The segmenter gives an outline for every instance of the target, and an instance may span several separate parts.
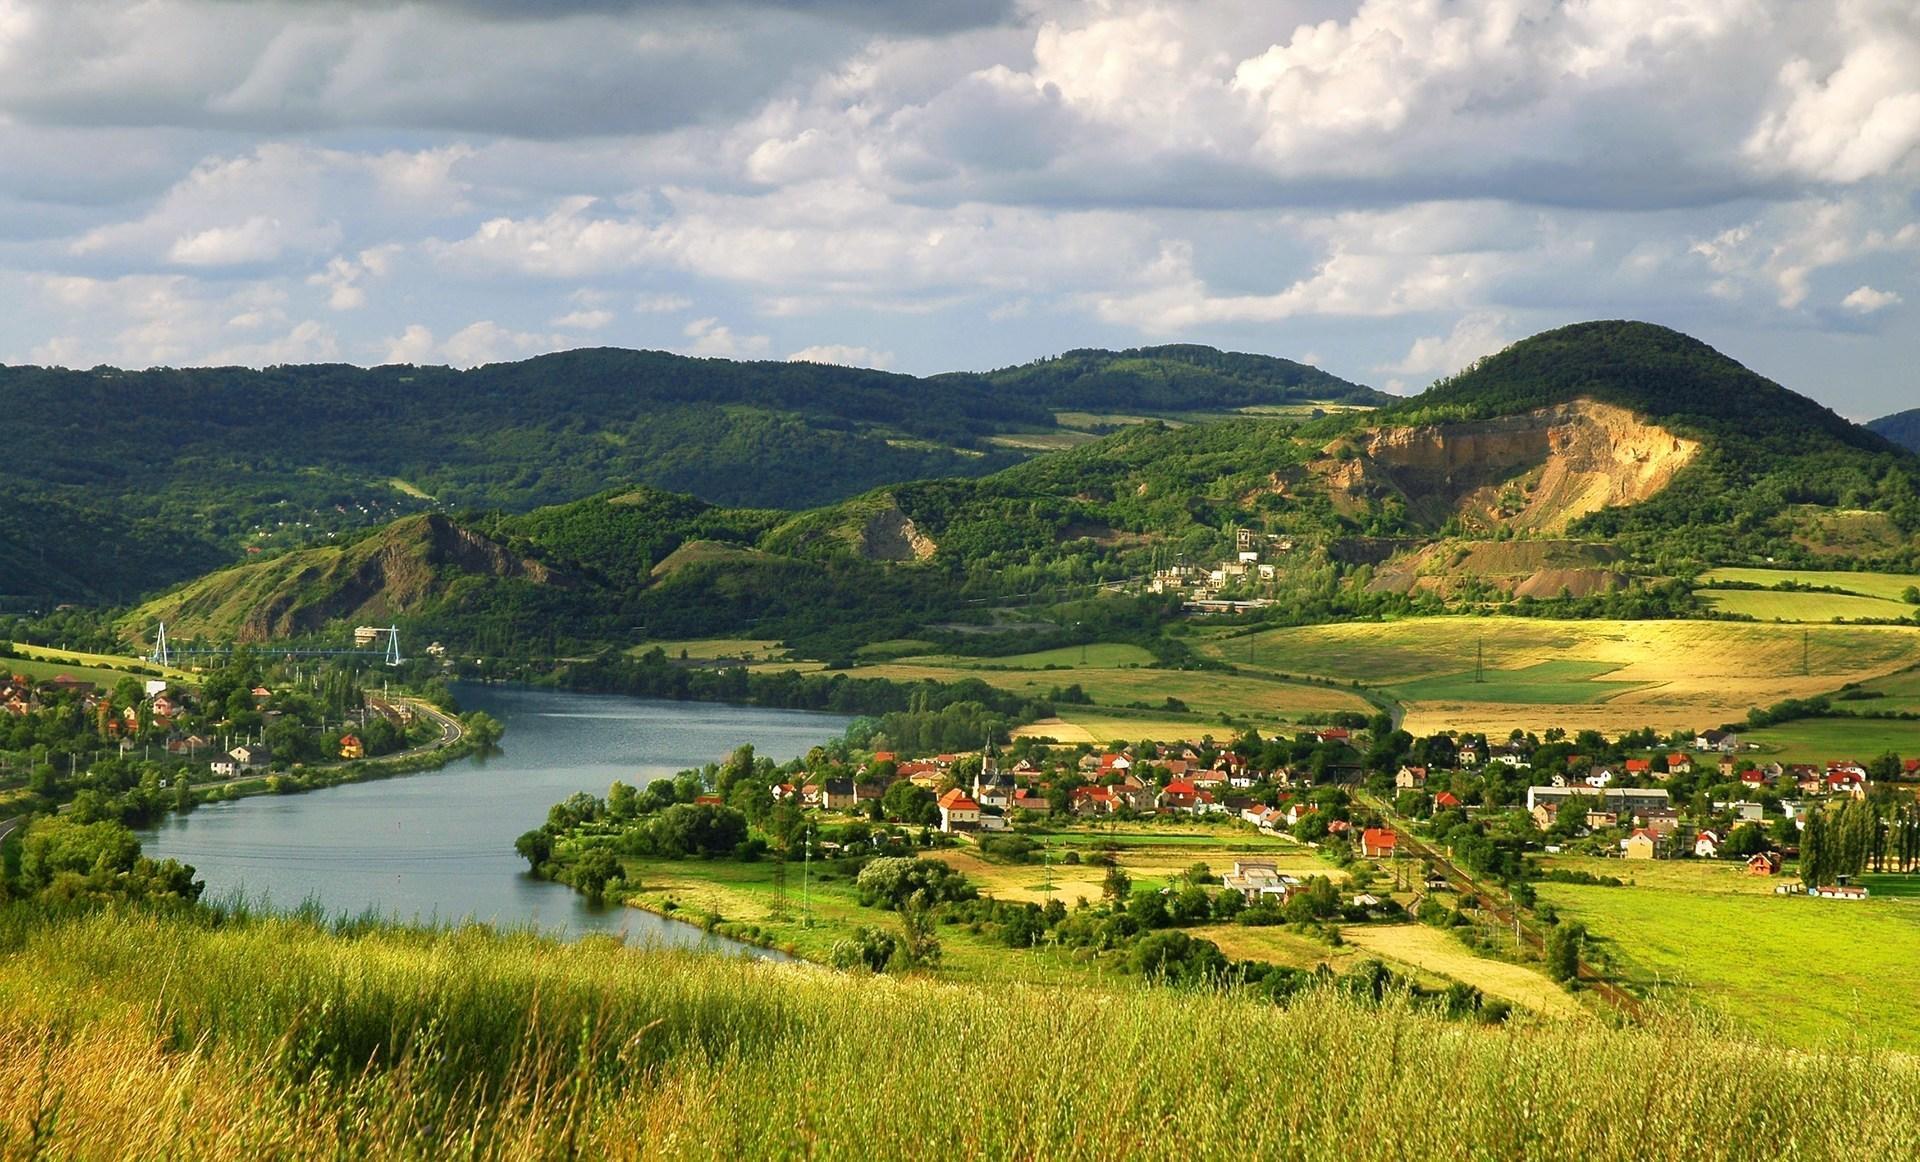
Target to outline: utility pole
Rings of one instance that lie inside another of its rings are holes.
[[[812,826],[810,822],[805,833],[803,863],[803,927],[811,928],[810,897],[810,863]]]
[[[1803,676],[1810,676],[1810,630],[1803,630]]]
[[[1477,639],[1476,656],[1476,683],[1484,683],[1484,637]]]

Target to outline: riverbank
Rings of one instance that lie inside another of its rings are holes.
[[[435,769],[332,786],[325,794],[271,794],[261,782],[242,800],[166,816],[140,834],[149,855],[193,865],[208,885],[208,899],[265,897],[282,908],[313,900],[327,913],[530,927],[569,937],[600,933],[637,943],[703,944],[740,952],[741,946],[707,937],[700,928],[626,908],[594,906],[563,885],[534,879],[514,851],[515,836],[545,819],[552,804],[580,792],[603,794],[616,779],[636,786],[723,758],[743,740],[752,740],[761,754],[783,762],[842,735],[848,721],[837,717],[557,692],[516,685],[458,686],[453,691],[462,709],[485,712],[506,727],[500,746],[457,759],[441,753]]]
[[[402,700],[441,727],[441,736],[433,742],[386,757],[295,767],[283,772],[242,775],[219,781],[189,786],[196,806],[271,794],[295,794],[349,784],[392,778],[436,770],[495,746],[504,729],[489,717],[484,725],[467,723],[421,699]]]

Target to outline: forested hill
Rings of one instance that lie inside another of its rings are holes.
[[[1913,409],[1875,420],[1866,425],[1871,430],[1882,436],[1915,452],[1920,452],[1920,409]]]
[[[1056,357],[988,373],[982,378],[999,391],[1042,402],[1053,408],[1095,408],[1107,411],[1170,411],[1268,406],[1310,400],[1379,407],[1396,401],[1398,397],[1342,380],[1312,366],[1274,357],[1228,352],[1196,345],[1167,345],[1121,351],[1075,350]]]
[[[615,349],[580,350],[464,371],[440,367],[330,365],[130,371],[0,367],[10,454],[0,466],[10,503],[0,514],[0,598],[124,600],[243,557],[249,548],[271,551],[431,509],[523,511],[593,495],[616,483],[657,486],[722,504],[797,509],[831,502],[902,480],[987,474],[1025,459],[1046,442],[1021,435],[1065,436],[1054,411],[1095,406],[1105,413],[1184,414],[1319,400],[1365,403],[1378,394],[1291,361],[1180,346],[1118,353],[1084,352],[1000,372],[922,378],[812,363],[746,363]]]
[[[1887,440],[1851,422],[1816,401],[1762,377],[1696,338],[1652,323],[1605,321],[1570,325],[1525,339],[1379,414],[1380,422],[1427,422],[1507,416],[1583,398],[1623,407],[1681,434],[1733,442],[1750,451],[1779,455],[1842,447],[1878,455],[1897,451]]]

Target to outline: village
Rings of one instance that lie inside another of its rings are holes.
[[[19,807],[76,800],[88,816],[102,812],[128,820],[151,820],[159,812],[188,805],[206,796],[226,797],[256,782],[271,789],[297,789],[317,773],[377,758],[394,756],[443,737],[442,723],[427,720],[416,700],[364,689],[346,672],[286,671],[253,663],[218,667],[192,681],[108,671],[57,672],[40,678],[0,664],[0,798]]]
[[[810,811],[926,825],[963,843],[1034,829],[1126,823],[1137,828],[1231,825],[1345,860],[1422,859],[1425,871],[1404,881],[1452,887],[1435,863],[1512,880],[1530,860],[1563,856],[1613,859],[1724,861],[1769,878],[1793,870],[1810,817],[1824,810],[1873,798],[1888,829],[1911,812],[1920,778],[1920,759],[1834,760],[1821,766],[1772,762],[1746,752],[1738,735],[1717,729],[1637,752],[1606,746],[1614,756],[1598,760],[1571,748],[1600,749],[1597,735],[1570,741],[1550,730],[1550,744],[1525,734],[1492,745],[1482,736],[1442,735],[1412,743],[1387,766],[1368,731],[1329,727],[1286,739],[1137,744],[1108,749],[1021,744],[1006,757],[994,749],[908,758],[888,750],[774,785],[772,798]],[[1226,887],[1284,903],[1303,881],[1255,861],[1242,861],[1221,879]],[[1875,869],[1912,870],[1920,850],[1903,855],[1881,840],[1867,854]],[[1835,882],[1804,885],[1821,898],[1860,899],[1869,893],[1842,873]]]

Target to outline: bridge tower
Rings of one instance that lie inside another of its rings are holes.
[[[162,666],[171,666],[170,650],[168,642],[165,622],[158,623],[154,641],[154,648],[149,660]]]
[[[388,637],[388,644],[385,657],[385,664],[391,667],[397,667],[403,663],[398,633],[397,625],[391,625],[385,631]]]

